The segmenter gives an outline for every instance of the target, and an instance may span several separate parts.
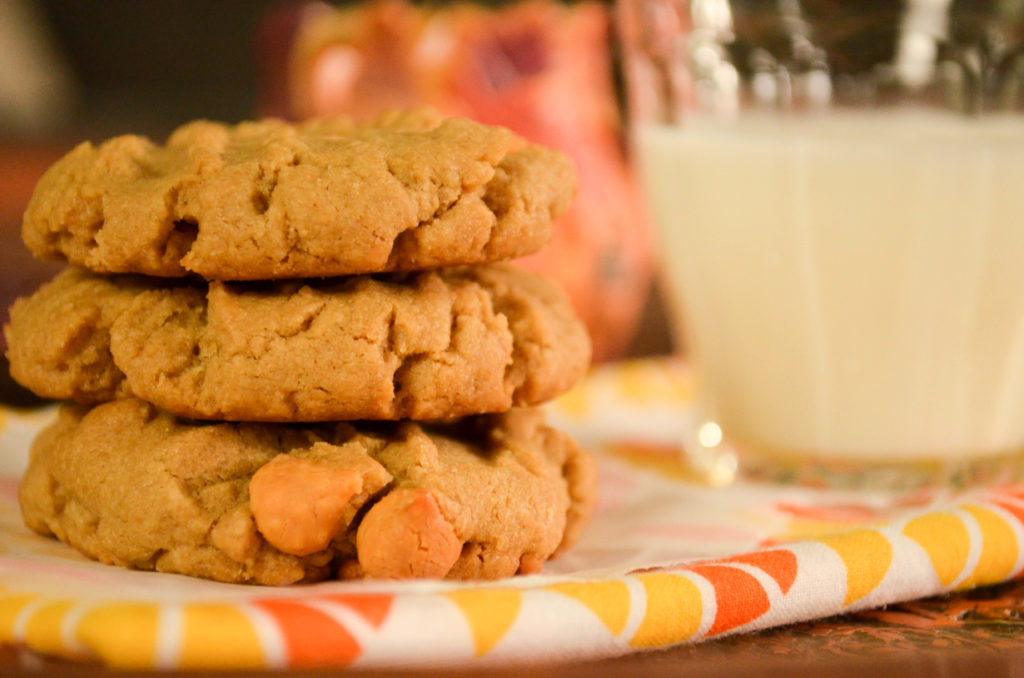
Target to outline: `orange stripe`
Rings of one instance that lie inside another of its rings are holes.
[[[1012,503],[1001,501],[992,501],[994,505],[998,506],[1012,515],[1021,523],[1022,528],[1024,528],[1024,507]]]
[[[762,570],[777,582],[783,594],[787,594],[795,579],[797,572],[797,560],[795,554],[788,550],[770,550],[749,553],[713,561],[713,563],[739,563],[751,565]]]
[[[1000,492],[1000,494],[1015,498],[1024,500],[1024,489],[1018,490],[1011,490],[1007,489]]]
[[[717,635],[754,620],[769,610],[770,604],[767,593],[755,577],[737,568],[727,566],[705,565],[687,568],[691,571],[707,579],[712,585],[715,591],[717,605],[715,619],[707,634],[709,636]]]
[[[355,660],[363,650],[353,636],[338,622],[324,613],[298,602],[281,599],[257,601],[255,605],[270,614],[278,624],[286,645],[290,665],[300,667],[348,664]]]
[[[394,596],[389,594],[333,594],[319,596],[315,599],[342,604],[351,609],[364,619],[375,628],[379,628],[386,618],[393,602]]]

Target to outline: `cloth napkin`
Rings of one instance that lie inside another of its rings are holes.
[[[708,639],[1004,581],[1021,573],[1024,562],[1024,485],[978,486],[966,491],[935,485],[902,492],[813,488],[742,481],[721,488],[700,484],[680,460],[679,444],[689,423],[690,375],[682,363],[660,360],[613,365],[596,370],[581,387],[551,405],[551,418],[595,452],[601,472],[601,501],[592,523],[576,548],[546,566],[543,573],[484,584],[437,582],[333,582],[276,589],[222,584],[173,575],[130,571],[94,563],[55,541],[32,534],[21,525],[15,492],[32,436],[53,417],[53,409],[31,413],[0,411],[0,642],[21,644],[38,652],[130,668],[237,668],[321,666],[428,667],[596,658]]]

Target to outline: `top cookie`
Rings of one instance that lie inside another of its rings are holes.
[[[462,119],[444,119],[429,110],[388,113],[362,125],[345,118],[321,119],[294,126],[275,119],[229,126],[202,120],[177,129],[162,147],[138,136],[120,136],[97,146],[84,142],[55,164],[41,179],[25,213],[22,234],[27,247],[40,258],[62,259],[101,273],[137,273],[174,278],[192,272],[211,280],[249,280],[331,276],[472,264],[521,256],[539,250],[550,237],[550,220],[565,210],[575,190],[575,173],[564,154],[529,144],[506,129]]]

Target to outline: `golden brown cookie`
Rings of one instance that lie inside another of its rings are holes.
[[[455,269],[298,282],[173,282],[141,277],[106,277],[70,268],[30,297],[13,305],[7,336],[12,377],[41,396],[96,403],[131,394],[180,416],[241,421],[323,421],[361,419],[431,419],[503,411],[511,406],[539,404],[569,389],[583,374],[590,360],[587,333],[556,286],[534,274],[502,263]]]
[[[399,422],[310,425],[201,423],[181,421],[138,399],[122,399],[94,407],[68,406],[33,445],[30,463],[19,492],[25,523],[40,534],[51,534],[101,562],[136,568],[181,573],[224,581],[281,584],[337,577],[495,578],[538,571],[542,562],[576,541],[594,504],[595,472],[591,459],[567,436],[545,425],[539,410],[516,410],[439,425]]]
[[[58,162],[41,179],[25,213],[22,236],[29,249],[38,257],[63,259],[97,272],[181,276],[191,271],[211,280],[252,280],[326,276],[428,268],[508,259],[537,251],[550,238],[550,220],[565,210],[575,190],[575,173],[563,154],[528,144],[507,130],[462,119],[443,120],[431,111],[413,110],[386,114],[364,125],[342,118],[318,120],[294,126],[273,119],[230,126],[200,120],[177,129],[163,147],[138,136],[120,136],[97,146],[84,142]]]

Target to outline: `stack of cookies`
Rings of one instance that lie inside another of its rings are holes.
[[[338,118],[297,125],[265,120],[231,127],[202,121],[179,128],[162,147],[132,135],[74,149],[43,176],[25,214],[23,238],[35,255],[73,264],[29,298],[16,301],[6,330],[12,376],[40,396],[73,401],[37,439],[19,492],[25,523],[103,562],[229,581],[280,584],[336,577],[493,578],[538,571],[544,561],[576,540],[594,505],[593,462],[567,436],[547,426],[535,406],[565,391],[583,375],[589,360],[589,338],[562,293],[542,277],[498,262],[539,250],[574,192],[574,172],[564,155],[526,143],[507,130],[415,110],[388,114],[364,125]]]

